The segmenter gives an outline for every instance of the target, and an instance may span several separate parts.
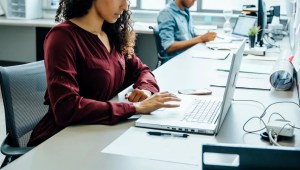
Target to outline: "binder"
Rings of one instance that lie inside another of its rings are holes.
[[[202,164],[203,170],[251,170],[269,169],[276,170],[281,170],[285,169],[292,170],[300,170],[300,164],[299,162],[300,158],[300,148],[290,147],[266,146],[256,146],[225,144],[204,144],[202,147]],[[232,164],[221,162],[207,163],[207,154],[211,153],[218,154],[222,154],[223,156],[229,158],[225,155],[235,155],[236,157]]]

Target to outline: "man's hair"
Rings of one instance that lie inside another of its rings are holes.
[[[116,47],[117,50],[122,53],[126,55],[130,58],[133,53],[133,49],[135,44],[136,35],[132,27],[132,20],[130,19],[131,13],[130,11],[124,11],[120,17],[116,22],[112,24],[105,21],[104,22],[102,28],[106,33],[111,41],[113,42]],[[59,6],[56,12],[55,21],[58,22],[62,22],[62,21],[71,19],[77,17],[81,17],[87,14],[89,9],[91,8],[94,0],[61,0],[59,4]]]

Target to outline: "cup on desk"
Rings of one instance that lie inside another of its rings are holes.
[[[294,81],[293,76],[294,72],[294,68],[292,64],[288,60],[280,59],[275,64],[273,68],[273,70],[270,76],[270,83],[275,90],[287,90],[291,88],[293,84]]]
[[[249,35],[249,46],[250,48],[254,48],[256,39],[256,35]]]

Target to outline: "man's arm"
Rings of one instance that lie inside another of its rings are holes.
[[[181,41],[174,41],[166,50],[167,53],[171,53],[179,50],[183,50],[189,48],[194,45],[198,43],[202,43],[214,40],[216,36],[216,33],[214,32],[209,32],[205,34],[204,35],[195,37],[189,40]]]

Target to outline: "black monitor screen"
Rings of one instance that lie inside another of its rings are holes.
[[[258,11],[257,15],[258,19],[257,24],[260,28],[262,30],[258,33],[257,38],[257,43],[258,41],[261,47],[263,45],[263,41],[264,31],[265,33],[264,29],[266,28],[267,22],[267,15],[266,6],[264,0],[258,0]]]

